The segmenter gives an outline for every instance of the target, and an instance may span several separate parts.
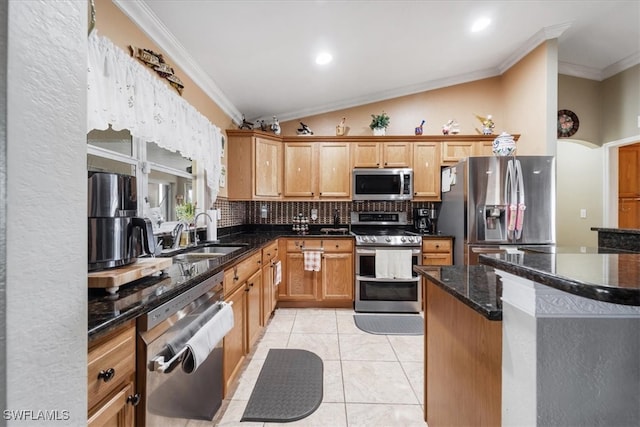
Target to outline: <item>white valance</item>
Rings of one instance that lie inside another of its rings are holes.
[[[215,201],[218,193],[221,164],[220,159],[222,139],[221,130],[200,113],[173,90],[127,53],[113,44],[108,38],[99,36],[95,30],[88,36],[88,132],[94,129],[106,130],[110,124],[114,130],[128,129],[132,135],[147,141],[152,141],[161,147],[174,152],[178,151],[184,156],[196,161],[198,166],[204,169],[208,186],[211,194],[211,202]]]

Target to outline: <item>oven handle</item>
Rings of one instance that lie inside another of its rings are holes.
[[[378,278],[367,276],[365,276],[355,275],[356,281],[379,282],[417,282],[421,280],[421,276],[416,276],[411,278],[403,279]]]
[[[155,371],[161,373],[170,373],[175,367],[182,359],[182,357],[188,349],[188,345],[184,345],[172,358],[165,362],[165,356],[160,354],[157,355],[150,360],[148,367],[150,371]],[[230,302],[218,303],[217,306],[221,306],[225,304],[230,306],[234,304],[231,300]],[[214,318],[212,317],[210,320]]]
[[[376,253],[376,249],[360,248],[356,248],[355,253],[356,251],[356,255],[375,255]],[[421,249],[419,248],[411,248],[412,254],[413,255],[417,254],[421,254]],[[407,247],[404,247],[400,246],[396,248],[399,249],[403,249]],[[385,249],[390,248],[394,248],[390,246],[388,247],[384,247]]]

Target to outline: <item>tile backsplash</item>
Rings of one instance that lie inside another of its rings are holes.
[[[309,202],[253,201],[248,202],[240,201],[230,201],[219,197],[212,208],[220,210],[221,216],[217,227],[228,227],[246,224],[265,224],[274,225],[291,224],[294,217],[300,213],[310,218],[312,209],[318,209],[318,219],[310,223],[318,225],[333,224],[334,212],[337,208],[340,219],[340,224],[349,224],[350,211],[382,211],[395,212],[404,211],[408,212],[408,219],[412,222],[412,208],[427,207],[429,202],[411,202],[407,201],[401,202],[374,201],[354,202],[327,202],[313,201]],[[266,207],[266,218],[262,218],[261,213],[263,207]]]

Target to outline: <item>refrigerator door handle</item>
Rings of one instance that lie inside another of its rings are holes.
[[[516,240],[520,239],[522,235],[523,226],[524,222],[524,214],[526,209],[525,198],[525,190],[524,186],[523,177],[522,167],[520,161],[516,159],[516,168],[517,190],[517,198],[518,198],[515,229],[515,236]]]
[[[516,228],[517,213],[516,196],[517,195],[516,190],[515,173],[513,160],[509,160],[507,164],[507,169],[505,179],[505,200],[508,206],[506,214],[507,216],[507,239],[512,240],[514,236],[514,232]]]

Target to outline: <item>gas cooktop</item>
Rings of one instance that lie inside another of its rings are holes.
[[[419,234],[409,230],[409,225],[406,212],[351,212],[351,232],[356,238],[356,246],[419,246],[421,243],[421,237]]]

